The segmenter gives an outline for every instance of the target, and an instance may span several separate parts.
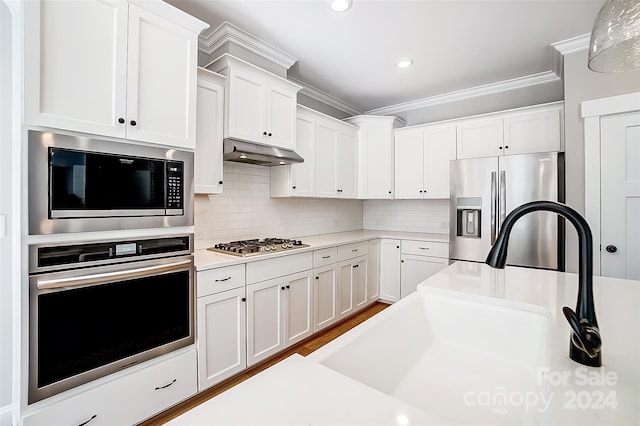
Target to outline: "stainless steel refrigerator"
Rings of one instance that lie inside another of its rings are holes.
[[[495,240],[506,215],[518,206],[530,201],[545,200],[564,202],[564,155],[557,153],[530,154],[457,160],[451,161],[450,252],[451,259],[484,262],[489,251]],[[534,212],[522,217],[515,225],[509,239],[507,264],[564,271],[564,219],[550,212]]]

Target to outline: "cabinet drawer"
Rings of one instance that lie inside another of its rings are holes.
[[[308,270],[313,268],[313,256],[312,252],[307,252],[296,254],[283,256],[272,259],[265,260],[248,263],[246,266],[246,283],[250,284],[288,275],[298,272]]]
[[[402,240],[402,253],[423,256],[430,256],[444,258],[449,258],[449,245],[448,243],[407,240]]]
[[[326,249],[318,250],[314,251],[314,268],[325,266],[334,263],[338,262],[338,251],[337,247],[331,247]]]
[[[338,247],[338,261],[342,261],[360,256],[367,255],[368,254],[369,242],[365,241],[366,242],[352,243],[354,244],[343,245]]]
[[[197,272],[196,278],[197,290],[197,297],[200,297],[240,287],[245,286],[245,267],[244,263],[239,265],[236,265]]]
[[[28,426],[60,424],[82,424],[93,418],[89,424],[93,426],[97,425],[136,424],[197,393],[196,354],[194,349],[180,355],[173,357],[119,378],[100,386],[93,388],[29,414],[23,418],[23,425]]]

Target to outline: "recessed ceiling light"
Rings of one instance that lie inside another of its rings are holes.
[[[410,67],[413,63],[413,60],[409,58],[401,58],[403,59],[399,59],[396,63],[396,66],[399,68],[406,68]]]
[[[338,12],[343,12],[348,10],[352,5],[352,0],[332,0],[330,6],[333,11]]]

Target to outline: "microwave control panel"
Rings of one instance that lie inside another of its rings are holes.
[[[167,198],[166,209],[174,209],[183,210],[183,185],[184,180],[183,171],[183,162],[172,162],[170,161],[166,163],[167,185]]]

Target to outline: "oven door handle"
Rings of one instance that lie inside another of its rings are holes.
[[[192,260],[185,260],[167,264],[139,268],[122,271],[101,273],[89,275],[84,275],[71,277],[51,279],[37,279],[36,284],[38,289],[50,289],[54,288],[93,285],[127,279],[134,279],[150,275],[154,275],[167,272],[178,269],[184,269],[185,266],[192,264]]]

